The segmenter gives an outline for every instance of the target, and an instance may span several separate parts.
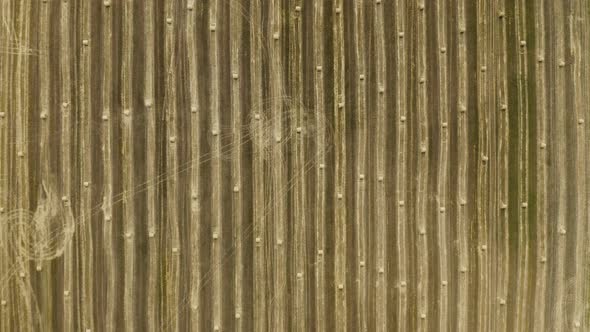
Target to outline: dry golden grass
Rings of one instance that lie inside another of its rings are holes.
[[[590,5],[589,1],[349,0],[144,0],[0,0],[0,331],[585,331],[590,329],[590,134]]]

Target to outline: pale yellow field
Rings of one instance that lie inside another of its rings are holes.
[[[581,0],[0,0],[0,332],[25,331],[459,331],[590,331],[590,1]]]

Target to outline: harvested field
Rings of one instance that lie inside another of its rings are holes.
[[[0,332],[23,331],[487,331],[590,331],[590,2],[586,0],[69,0],[0,0]]]

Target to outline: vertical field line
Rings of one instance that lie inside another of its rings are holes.
[[[292,174],[297,176],[293,186],[293,237],[292,246],[294,254],[293,269],[294,276],[290,276],[288,280],[293,280],[292,324],[292,328],[297,331],[305,331],[307,322],[306,315],[306,275],[306,253],[307,239],[306,234],[307,214],[305,153],[305,145],[304,134],[309,128],[303,128],[304,124],[303,90],[302,65],[303,39],[302,34],[302,0],[291,0],[287,11],[289,19],[289,49],[290,93],[291,101],[289,105],[289,116],[291,117],[290,130],[296,133],[292,150],[294,157],[293,169]]]
[[[274,202],[273,207],[273,223],[275,240],[274,247],[274,277],[273,290],[275,302],[273,309],[272,324],[272,329],[278,331],[286,329],[287,300],[286,283],[286,252],[284,243],[286,234],[286,203],[280,190],[285,187],[286,181],[285,177],[283,149],[283,97],[282,99],[283,89],[281,41],[282,23],[281,0],[270,0],[269,5],[269,32],[272,36],[269,40],[269,58],[270,66],[269,70],[272,129],[274,141],[272,145],[272,188]]]
[[[211,130],[212,140],[211,149],[213,156],[211,160],[211,228],[212,234],[211,249],[212,257],[211,262],[214,262],[213,278],[212,309],[212,321],[214,330],[222,329],[222,309],[223,305],[222,300],[223,296],[222,281],[222,221],[221,154],[220,123],[220,94],[219,90],[220,84],[220,71],[219,73],[220,59],[218,41],[217,25],[219,4],[219,0],[215,0],[210,3],[209,12],[209,49],[210,71],[210,84],[211,88],[210,93]]]
[[[124,0],[122,4],[122,39],[121,72],[121,101],[122,113],[121,118],[122,140],[122,188],[125,193],[132,193],[134,186],[133,128],[134,109],[133,104],[133,56],[134,52],[133,43],[133,29],[134,19],[133,0]],[[134,195],[125,194],[122,201],[123,208],[124,264],[124,276],[123,313],[125,330],[130,331],[134,330],[135,306],[134,308],[135,288],[135,222]]]
[[[457,0],[457,52],[458,56],[457,63],[458,93],[457,107],[458,111],[458,127],[457,131],[458,149],[458,198],[457,227],[458,249],[458,276],[457,332],[464,332],[468,331],[467,322],[468,316],[469,292],[469,280],[468,276],[469,262],[468,235],[467,192],[468,141],[468,121],[467,117],[468,103],[467,49],[465,33],[466,25],[466,19],[465,10],[466,0]]]
[[[18,51],[16,57],[16,76],[15,115],[16,117],[15,130],[17,153],[17,159],[15,167],[17,174],[16,179],[17,207],[20,209],[30,210],[30,167],[29,163],[30,159],[29,154],[29,114],[30,110],[29,103],[29,61],[30,57],[25,53]],[[21,325],[20,331],[31,331],[34,329],[35,319],[33,312],[35,310],[36,302],[31,287],[31,276],[29,272],[28,259],[17,254],[15,256],[17,268],[25,275],[17,281],[18,286],[17,301],[21,303],[18,308],[19,322]],[[31,22],[31,3],[27,1],[21,3],[19,7],[17,35],[18,42],[27,45],[30,41],[29,26]]]
[[[60,24],[60,75],[62,80],[61,95],[61,172],[61,187],[62,199],[65,209],[70,209],[71,190],[72,186],[70,177],[72,173],[71,163],[71,151],[72,147],[71,136],[71,103],[72,99],[71,84],[71,56],[70,27],[71,21],[70,6],[70,2],[66,1],[61,1]],[[73,265],[74,261],[74,241],[70,241],[66,246],[64,253],[63,298],[63,328],[64,332],[70,332],[74,330],[74,304],[72,299],[75,282],[74,279],[74,269]]]
[[[335,0],[333,4],[333,30],[334,42],[333,47],[334,85],[333,89],[334,101],[334,161],[335,165],[334,172],[334,184],[335,190],[334,197],[334,228],[335,238],[334,251],[335,255],[334,268],[334,274],[336,290],[335,303],[335,313],[336,331],[347,331],[347,295],[346,286],[347,264],[346,258],[347,246],[346,221],[347,221],[346,200],[346,135],[345,80],[345,68],[344,25],[343,0]]]
[[[113,239],[113,157],[113,136],[111,123],[110,119],[112,114],[113,101],[112,96],[113,77],[112,44],[113,33],[112,28],[113,17],[110,0],[105,0],[103,4],[102,19],[101,23],[102,29],[102,50],[103,54],[102,85],[101,93],[103,109],[102,117],[101,140],[102,147],[103,171],[103,218],[102,222],[103,232],[104,264],[106,284],[105,293],[105,314],[104,320],[105,331],[110,332],[115,331],[115,315],[117,308],[115,307],[116,289],[115,282],[116,280]]]
[[[387,300],[389,287],[387,283],[387,251],[388,243],[387,238],[388,218],[386,196],[385,179],[379,181],[380,177],[385,177],[386,171],[385,167],[387,139],[386,104],[386,50],[384,30],[385,26],[383,4],[379,1],[374,4],[374,16],[373,27],[375,48],[376,86],[376,95],[373,95],[376,100],[376,131],[375,135],[376,155],[375,171],[377,179],[375,213],[376,223],[375,232],[376,250],[375,254],[377,271],[375,285],[376,289],[375,293],[375,330],[384,332],[388,330],[388,312]],[[363,227],[366,227],[365,222],[363,219]],[[363,231],[363,242],[365,236]],[[364,327],[366,332],[366,324]]]
[[[48,179],[50,175],[51,146],[50,141],[51,135],[50,130],[51,116],[53,115],[50,96],[51,96],[49,53],[51,24],[50,19],[50,5],[46,2],[42,2],[38,12],[40,16],[39,23],[40,28],[39,47],[41,56],[39,58],[39,98],[40,106],[39,115],[41,119],[40,128],[39,155],[39,164],[40,176],[42,180]],[[51,280],[54,270],[51,263],[46,263],[42,261],[37,261],[37,270],[45,269],[40,274],[40,280],[39,287],[40,311],[42,314],[41,327],[53,328],[54,311],[53,300],[53,285]],[[5,331],[1,325],[0,330]],[[0,171],[1,176],[6,176]],[[0,254],[3,249],[0,247]],[[7,271],[3,267],[2,271]]]
[[[477,172],[477,194],[476,198],[477,212],[477,241],[476,248],[477,252],[478,272],[477,313],[477,331],[483,331],[487,328],[488,320],[489,271],[489,261],[487,252],[488,230],[489,170],[488,166],[490,154],[489,147],[489,112],[487,112],[489,105],[487,98],[489,90],[489,75],[487,70],[489,50],[489,36],[488,31],[489,7],[487,1],[479,0],[477,4],[477,85],[478,93],[477,97],[478,125],[478,143],[480,155]]]
[[[528,321],[527,316],[528,312],[527,305],[527,299],[529,295],[528,283],[529,277],[529,243],[528,192],[528,164],[529,146],[528,139],[529,133],[528,122],[528,93],[527,82],[528,74],[527,65],[526,14],[524,0],[520,0],[515,3],[515,16],[517,51],[518,56],[517,67],[518,74],[517,87],[518,91],[517,95],[518,101],[517,108],[519,111],[519,143],[518,147],[519,161],[518,191],[519,193],[518,234],[518,271],[516,295],[515,323],[514,330],[521,331],[525,329],[525,325]]]
[[[396,66],[397,70],[396,75],[396,83],[398,87],[396,90],[396,104],[398,116],[396,123],[398,135],[396,150],[396,154],[399,155],[396,176],[397,196],[399,197],[397,213],[397,238],[398,272],[398,286],[399,297],[397,309],[398,313],[397,332],[407,331],[409,312],[407,284],[409,275],[408,266],[409,261],[408,252],[408,219],[405,204],[407,200],[407,184],[406,180],[408,157],[408,139],[407,118],[408,114],[407,85],[407,66],[405,29],[406,27],[406,0],[396,0],[396,22],[397,44]]]
[[[195,31],[197,20],[195,5],[195,0],[187,0],[186,8],[186,28],[189,88],[189,102],[191,115],[190,120],[190,154],[191,158],[190,165],[190,212],[189,227],[190,249],[189,255],[190,269],[190,327],[191,331],[200,331],[202,318],[200,311],[201,266],[200,253],[201,216],[200,173],[200,132],[201,111],[199,103],[199,90],[200,86],[198,77],[199,73],[197,66],[198,61],[197,56],[196,34]]]
[[[435,4],[436,6],[436,16],[437,28],[436,33],[437,45],[439,49],[438,55],[439,101],[439,112],[440,130],[439,139],[438,182],[437,186],[438,204],[439,212],[437,216],[438,233],[437,238],[438,246],[440,283],[438,287],[438,312],[439,318],[438,327],[439,331],[445,331],[449,330],[448,284],[449,278],[448,255],[450,239],[447,233],[448,227],[447,206],[449,144],[449,136],[448,83],[448,58],[447,25],[447,6],[445,0],[437,0]]]
[[[326,330],[326,305],[325,254],[326,224],[325,214],[326,204],[326,181],[325,168],[326,160],[325,123],[324,74],[323,70],[324,58],[324,8],[323,1],[313,1],[313,60],[315,68],[315,83],[314,87],[316,116],[315,121],[317,133],[315,148],[317,157],[316,182],[317,187],[315,197],[315,244],[316,252],[315,279],[315,327],[318,332],[322,332]]]
[[[495,320],[491,322],[491,326],[499,331],[507,331],[507,304],[510,271],[509,248],[509,223],[508,219],[509,181],[509,131],[508,100],[507,44],[507,26],[505,12],[505,0],[500,0],[498,4],[498,28],[496,32],[499,52],[495,59],[495,70],[497,70],[497,101],[499,105],[496,111],[500,113],[498,117],[498,142],[497,146],[498,163],[498,182],[496,195],[498,199],[499,207],[497,232],[498,244],[496,261],[498,270],[497,277],[496,296],[490,302],[495,304]]]
[[[156,135],[156,121],[157,115],[156,111],[155,90],[154,82],[155,76],[155,37],[156,39],[155,29],[154,0],[147,0],[144,4],[144,34],[145,38],[144,51],[145,70],[144,83],[144,108],[146,120],[146,179],[150,181],[157,178],[157,157],[159,154]],[[159,202],[157,194],[157,189],[158,185],[148,185],[146,194],[148,245],[148,256],[146,300],[146,312],[145,316],[147,319],[146,329],[150,332],[158,331],[158,298],[160,255],[156,232],[160,233],[157,226],[160,214],[158,210]]]
[[[232,80],[231,91],[232,142],[235,146],[231,151],[231,176],[233,188],[232,204],[233,246],[235,250],[233,290],[235,326],[234,330],[238,332],[244,330],[243,320],[241,316],[243,311],[243,286],[244,268],[243,239],[244,235],[243,230],[242,183],[242,126],[241,79],[242,33],[242,16],[240,11],[241,5],[239,0],[231,0],[230,5],[230,51]]]
[[[427,211],[428,201],[427,192],[428,188],[429,160],[428,113],[429,115],[427,85],[427,42],[426,29],[427,25],[426,0],[417,0],[416,13],[416,28],[417,54],[415,59],[417,80],[416,85],[416,114],[418,121],[417,126],[417,137],[419,148],[417,159],[417,176],[416,213],[416,231],[418,236],[417,251],[417,310],[416,315],[418,331],[427,331],[429,324],[428,314],[429,272],[428,237],[428,215]]]
[[[535,69],[536,91],[536,108],[538,144],[538,148],[536,164],[537,170],[537,207],[536,212],[537,224],[536,241],[537,245],[536,270],[536,277],[534,289],[534,305],[532,321],[533,325],[535,331],[545,331],[548,271],[546,262],[548,254],[548,222],[547,211],[548,207],[547,172],[547,147],[548,139],[547,128],[546,71],[545,58],[546,54],[545,47],[545,11],[543,3],[535,3],[535,30],[536,60]]]
[[[564,298],[565,268],[567,237],[567,189],[565,180],[567,175],[565,155],[566,147],[566,129],[565,116],[566,104],[565,95],[566,81],[565,34],[564,30],[565,24],[564,3],[556,0],[553,4],[553,20],[555,28],[553,38],[556,58],[553,66],[555,102],[553,116],[555,129],[556,145],[553,158],[555,163],[558,180],[556,189],[555,187],[557,218],[555,225],[556,242],[551,257],[555,262],[555,277],[553,306],[550,311],[553,316],[550,328],[554,330],[562,330],[564,326]]]
[[[590,53],[587,51],[590,47],[590,4],[586,1],[580,1],[578,7],[579,12],[577,20],[580,41],[579,50],[580,68],[582,76],[579,83],[582,93],[582,104],[584,109],[586,137],[585,145],[586,147],[586,165],[590,160],[590,135],[587,134],[590,127],[590,95],[584,92],[590,90]],[[584,268],[586,279],[590,277],[590,246],[586,245]],[[585,313],[582,314],[581,325],[582,329],[590,329],[590,307],[587,307]],[[590,206],[586,205],[586,241],[590,241]],[[590,283],[587,279],[582,289],[577,291],[581,292],[586,299],[590,299]],[[588,190],[588,186],[590,179],[590,167],[586,167],[586,202],[590,202],[590,190]]]
[[[91,5],[84,0],[80,5],[80,19],[81,28],[80,37],[83,39],[78,41],[80,51],[79,96],[79,122],[80,142],[79,146],[80,176],[79,191],[80,195],[78,241],[78,268],[81,274],[80,300],[81,312],[80,328],[85,331],[94,329],[94,296],[93,292],[94,268],[94,258],[92,227],[92,166],[93,162],[92,145],[92,114],[93,108],[91,77],[92,53],[91,34],[92,14]]]
[[[166,131],[169,143],[166,152],[166,167],[171,173],[166,177],[167,199],[167,227],[165,235],[160,235],[166,244],[165,249],[164,275],[165,287],[162,324],[168,331],[179,331],[179,311],[180,247],[178,193],[179,174],[175,171],[178,166],[177,123],[177,88],[176,31],[178,24],[176,20],[176,1],[166,1],[164,11],[165,20],[164,45],[165,95],[164,103],[166,120]]]
[[[357,72],[358,79],[355,106],[355,156],[355,199],[355,239],[357,252],[355,261],[358,271],[358,281],[356,285],[356,316],[358,320],[357,331],[367,332],[368,325],[367,270],[367,264],[366,203],[366,183],[365,179],[367,158],[367,107],[366,103],[367,83],[367,71],[365,65],[365,56],[366,34],[364,21],[366,1],[360,0],[354,2],[354,34],[353,38],[355,49]],[[377,211],[382,207],[375,206]],[[382,291],[376,294],[387,293]]]
[[[267,327],[267,308],[266,303],[267,287],[265,250],[266,246],[265,201],[264,157],[265,153],[263,128],[262,87],[262,37],[262,15],[261,0],[251,0],[250,7],[251,22],[250,29],[250,73],[251,112],[254,118],[252,126],[254,134],[253,151],[253,192],[254,254],[254,266],[253,295],[254,299],[253,318],[253,326],[255,331],[265,331]]]
[[[29,210],[28,195],[28,149],[26,127],[28,113],[25,87],[26,81],[26,54],[19,51],[11,54],[12,62],[11,85],[9,89],[9,105],[7,109],[11,110],[9,120],[9,136],[15,149],[11,152],[10,165],[12,169],[10,173],[14,196],[9,205],[11,209]],[[34,328],[32,320],[30,301],[32,297],[29,292],[30,276],[25,270],[25,259],[18,253],[9,249],[8,253],[13,277],[11,306],[10,308],[15,329],[26,331],[30,331]],[[13,14],[9,27],[14,29],[12,38],[19,44],[27,44],[26,23],[26,4],[14,4],[11,10]],[[24,232],[25,228],[19,228],[17,232]],[[18,271],[19,277],[16,277]]]
[[[10,153],[9,120],[7,111],[10,99],[10,88],[11,84],[9,71],[12,56],[1,56],[0,62],[0,131],[0,221],[0,257],[0,266],[1,270],[0,277],[4,278],[11,264],[8,252],[8,230],[7,225],[4,221],[10,205],[10,197],[9,193],[10,185],[9,179],[10,175]],[[12,328],[10,320],[11,305],[10,300],[10,288],[2,286],[0,290],[0,330],[4,331],[8,331]],[[3,22],[8,22],[11,16],[11,10],[9,1],[4,1],[0,3],[0,16]],[[1,31],[3,37],[8,35],[8,31]]]
[[[580,1],[576,0],[570,3],[570,11],[568,15],[568,30],[572,63],[570,72],[573,85],[573,105],[577,122],[576,139],[576,196],[575,247],[574,270],[575,278],[573,312],[571,313],[572,321],[568,323],[569,329],[576,331],[581,331],[588,326],[588,308],[590,299],[584,290],[589,281],[590,276],[586,274],[586,265],[588,261],[584,248],[588,243],[587,233],[588,221],[588,202],[587,197],[588,179],[586,175],[587,159],[586,151],[587,147],[586,121],[588,121],[588,106],[585,102],[584,95],[588,93],[582,86],[585,79],[583,75],[583,67],[586,63],[584,56],[584,50],[581,41],[584,33],[588,33],[583,24],[584,9]]]

